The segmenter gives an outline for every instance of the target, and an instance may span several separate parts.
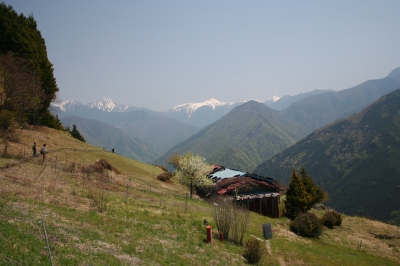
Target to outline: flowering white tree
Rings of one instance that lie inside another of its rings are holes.
[[[188,153],[184,155],[179,159],[179,166],[176,170],[175,176],[178,178],[179,183],[188,187],[190,187],[190,196],[192,199],[193,188],[201,187],[207,184],[210,184],[211,182],[206,176],[212,170],[212,166],[206,163],[205,158],[198,155],[193,155],[192,153]]]

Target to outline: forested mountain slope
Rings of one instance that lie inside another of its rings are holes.
[[[208,162],[223,165],[227,167],[238,169],[245,171],[250,171],[261,162],[288,147],[304,136],[306,129],[293,123],[288,121],[276,111],[262,104],[255,101],[250,101],[235,108],[216,122],[204,128],[198,133],[190,138],[174,147],[156,161],[157,163],[164,164],[167,158],[171,155],[176,153],[183,154],[187,152],[198,154],[206,158]]]
[[[130,136],[140,140],[142,142],[151,144],[154,148],[159,156],[175,145],[183,141],[198,132],[198,128],[174,119],[164,117],[153,113],[148,110],[139,109],[125,112],[109,112],[86,106],[76,102],[72,112],[67,111],[57,110],[57,113],[63,114],[59,117],[65,118],[67,113],[76,113],[71,117],[81,117],[89,119],[101,121],[113,127],[120,129]],[[96,135],[99,133],[96,131],[91,132],[94,139],[101,139],[106,136]],[[114,140],[110,139],[103,139],[102,141],[110,142]],[[87,128],[88,134],[91,128]]]
[[[386,221],[389,220],[391,211],[400,210],[400,88],[384,96],[370,106],[358,113],[347,118],[336,122],[314,132],[294,145],[258,166],[255,171],[258,173],[270,176],[284,183],[288,183],[292,167],[305,167],[316,183],[320,184],[330,195],[330,200],[328,204],[347,214],[358,215],[366,215]]]
[[[69,126],[71,129],[73,124],[75,124],[85,139],[87,143],[100,147],[105,146],[106,150],[110,151],[114,148],[116,153],[135,160],[147,163],[151,163],[160,155],[152,145],[145,143],[140,140],[129,135],[120,129],[110,126],[109,125],[99,121],[91,119],[87,119],[79,117],[70,117],[61,118],[61,121],[65,127]]]
[[[310,128],[310,132],[323,126],[333,122],[338,119],[347,117],[361,110],[369,105],[380,97],[396,89],[400,88],[400,68],[397,68],[390,73],[387,77],[380,79],[367,81],[357,86],[348,89],[335,92],[328,92],[310,96],[302,99],[294,103],[282,111],[282,115],[291,121],[301,124]]]

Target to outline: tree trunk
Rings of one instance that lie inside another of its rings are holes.
[[[193,178],[191,178],[190,191],[190,197],[192,200],[192,196],[193,184]]]

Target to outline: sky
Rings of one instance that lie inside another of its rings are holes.
[[[57,95],[58,101],[75,100],[85,104],[107,97],[119,103],[142,107],[157,111],[165,111],[177,105],[190,102],[201,102],[211,98],[224,102],[234,102],[300,93],[317,89],[328,90],[343,90],[357,85],[367,80],[383,78],[400,65],[400,0],[344,0],[264,1],[186,0],[182,1],[130,0],[107,1],[103,0],[0,0],[13,7],[16,12],[34,16],[47,48],[48,57],[54,68],[54,74],[60,91]]]

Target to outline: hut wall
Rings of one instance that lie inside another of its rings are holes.
[[[279,198],[275,197],[268,197],[270,198],[255,199],[251,199],[240,201],[238,203],[244,206],[245,206],[251,211],[258,213],[262,215],[271,217],[272,218],[278,218],[279,216],[279,208],[278,204],[279,202]]]

